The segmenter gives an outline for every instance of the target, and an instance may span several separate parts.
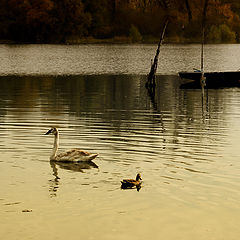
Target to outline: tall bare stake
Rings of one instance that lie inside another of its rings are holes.
[[[202,91],[202,109],[203,119],[205,118],[204,109],[204,89],[206,85],[206,78],[204,76],[204,52],[205,34],[206,18],[208,3],[209,0],[205,0],[203,11],[202,18],[202,39],[201,56],[201,74],[200,83]],[[208,100],[208,93],[207,95],[207,102]]]
[[[206,15],[207,11],[208,3],[209,0],[205,0],[203,11],[202,18],[202,39],[201,56],[201,73],[200,84],[202,88],[202,92],[204,96],[204,88],[206,85],[206,83],[204,75],[204,51],[205,35],[205,31],[206,19]]]

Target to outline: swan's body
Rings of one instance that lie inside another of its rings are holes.
[[[124,189],[129,188],[133,188],[135,187],[140,188],[141,186],[142,181],[141,183],[141,181],[142,179],[140,174],[138,173],[136,177],[136,180],[132,179],[125,179],[121,181],[122,185],[121,187]]]
[[[57,128],[53,128],[49,130],[45,135],[52,134],[55,136],[54,140],[54,144],[51,156],[50,155],[50,160],[52,161],[71,162],[78,162],[83,161],[85,162],[90,161],[97,157],[99,155],[97,154],[92,154],[88,152],[78,149],[74,149],[58,154],[57,154],[59,143],[59,133]]]

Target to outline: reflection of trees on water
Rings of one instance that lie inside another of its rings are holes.
[[[149,98],[144,85],[146,80],[146,76],[109,75],[87,76],[83,76],[33,77],[29,76],[19,77],[9,76],[5,77],[1,77],[1,86],[0,91],[2,110],[8,107],[12,109],[12,114],[26,114],[27,109],[32,108],[37,108],[43,116],[57,116],[61,117],[63,112],[75,116],[83,118],[85,116],[93,119],[97,118],[103,122],[112,125],[114,130],[119,131],[121,125],[129,123],[136,120],[141,121],[147,118],[160,127],[162,134],[167,129],[174,131],[171,135],[178,136],[177,128],[188,130],[192,126],[192,128],[201,130],[204,126],[201,121],[195,121],[199,116],[202,111],[201,106],[201,98],[198,90],[185,90],[179,89],[178,80],[177,76],[157,76],[157,84],[154,95]],[[226,108],[229,103],[226,100],[226,95],[224,90],[210,90],[208,100],[208,112],[215,121],[219,120],[219,124],[215,125],[221,129],[222,120]],[[6,111],[1,110],[1,116],[7,115]],[[149,114],[149,110],[153,110],[153,114]],[[78,127],[77,121],[75,126]]]
[[[79,172],[84,173],[84,170],[95,168],[99,168],[98,167],[95,163],[90,161],[88,162],[78,162],[74,163],[64,162],[50,161],[50,165],[53,171],[53,174],[54,178],[50,180],[49,181],[49,188],[50,196],[53,197],[57,196],[57,191],[60,185],[60,178],[58,172],[58,168],[59,168],[76,172]]]

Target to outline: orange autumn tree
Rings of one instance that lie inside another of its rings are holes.
[[[53,19],[51,15],[51,9],[52,11],[54,5],[52,1],[50,0],[27,0],[29,1],[24,1],[25,3],[26,19],[26,23],[34,36],[36,40],[42,41],[46,38],[49,31],[49,26],[51,26]]]
[[[16,39],[25,40],[23,39],[35,40],[39,38],[43,38],[52,22],[51,11],[53,8],[53,2],[50,0],[10,0],[6,3],[5,7],[10,10],[8,14],[9,19],[15,19],[9,22],[10,28],[10,32]]]
[[[236,34],[239,30],[239,15],[235,14],[232,9],[232,5],[229,3],[222,3],[218,1],[211,0],[209,3],[209,7],[207,17],[207,23],[208,27],[207,36],[207,41],[215,43],[222,42],[226,42],[235,43],[237,40],[237,34]]]

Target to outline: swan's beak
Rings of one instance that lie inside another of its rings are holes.
[[[45,133],[45,135],[49,135],[52,131],[52,129],[49,130],[49,131]]]

